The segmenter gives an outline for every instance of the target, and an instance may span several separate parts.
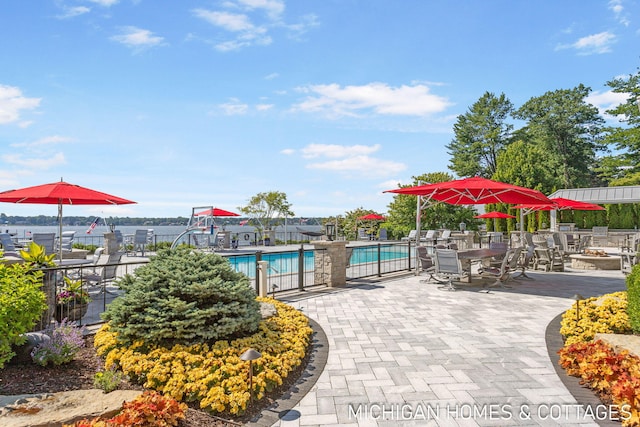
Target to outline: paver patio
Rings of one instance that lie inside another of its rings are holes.
[[[535,280],[516,280],[511,289],[494,289],[489,293],[479,292],[480,286],[452,292],[439,290],[437,284],[418,282],[424,277],[406,276],[390,280],[366,281],[341,288],[279,296],[302,311],[319,324],[326,335],[328,352],[326,365],[310,390],[280,401],[277,409],[266,411],[256,424],[282,426],[372,426],[417,425],[421,426],[604,425],[616,424],[596,420],[581,406],[558,374],[548,352],[545,332],[550,322],[573,304],[575,293],[588,297],[626,289],[624,275],[619,271],[584,271],[567,269],[564,273],[526,273]]]

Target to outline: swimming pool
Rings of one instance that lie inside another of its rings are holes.
[[[403,258],[407,258],[407,245],[376,245],[372,246],[355,247],[350,258],[350,265],[354,266],[381,261],[389,261]],[[262,253],[262,260],[269,263],[268,275],[279,274],[297,274],[299,269],[298,251],[290,251],[292,252],[270,253]],[[251,279],[255,278],[256,268],[256,255],[233,255],[226,257],[234,269],[245,274]],[[305,271],[314,271],[314,266],[315,258],[313,250],[304,250],[303,267]]]

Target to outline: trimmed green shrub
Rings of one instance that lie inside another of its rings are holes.
[[[633,267],[631,272],[626,279],[628,304],[627,309],[627,313],[630,321],[631,327],[634,333],[640,333],[640,264],[638,264]]]
[[[19,264],[7,265],[0,262],[0,368],[15,355],[11,346],[20,345],[26,342],[25,334],[31,330],[47,308],[45,295],[41,289],[43,275],[42,271],[33,271],[31,265],[25,264]]]
[[[112,302],[102,317],[110,323],[111,330],[117,332],[119,340],[129,344],[140,338],[145,343],[166,346],[181,344],[185,345],[237,338],[251,334],[257,330],[261,317],[259,305],[249,280],[245,275],[234,271],[226,259],[216,254],[206,254],[193,251],[187,248],[160,250],[157,255],[152,257],[149,263],[135,270],[134,275],[129,275],[119,280],[118,284],[126,293]]]

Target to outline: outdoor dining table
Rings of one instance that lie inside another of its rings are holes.
[[[472,274],[471,266],[475,260],[482,262],[490,259],[494,257],[503,256],[507,254],[507,248],[475,248],[471,249],[461,250],[457,251],[459,260],[461,260],[463,268],[468,272],[469,282],[471,282]]]

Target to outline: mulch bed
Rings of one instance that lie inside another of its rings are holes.
[[[93,346],[93,336],[87,336],[85,340],[86,346],[79,351],[75,358],[71,363],[55,367],[42,367],[31,362],[6,364],[4,368],[0,370],[0,395],[10,395],[52,393],[95,388],[93,384],[94,375],[104,369],[104,361],[97,355]],[[306,368],[309,361],[309,354],[302,364],[284,380],[283,385],[252,405],[242,417],[232,419],[213,416],[194,405],[190,406],[186,413],[186,418],[180,422],[179,427],[216,427],[241,425],[253,419],[265,409],[273,404],[282,394],[286,390],[297,381]],[[123,380],[119,388],[126,389],[145,390],[142,386]]]

